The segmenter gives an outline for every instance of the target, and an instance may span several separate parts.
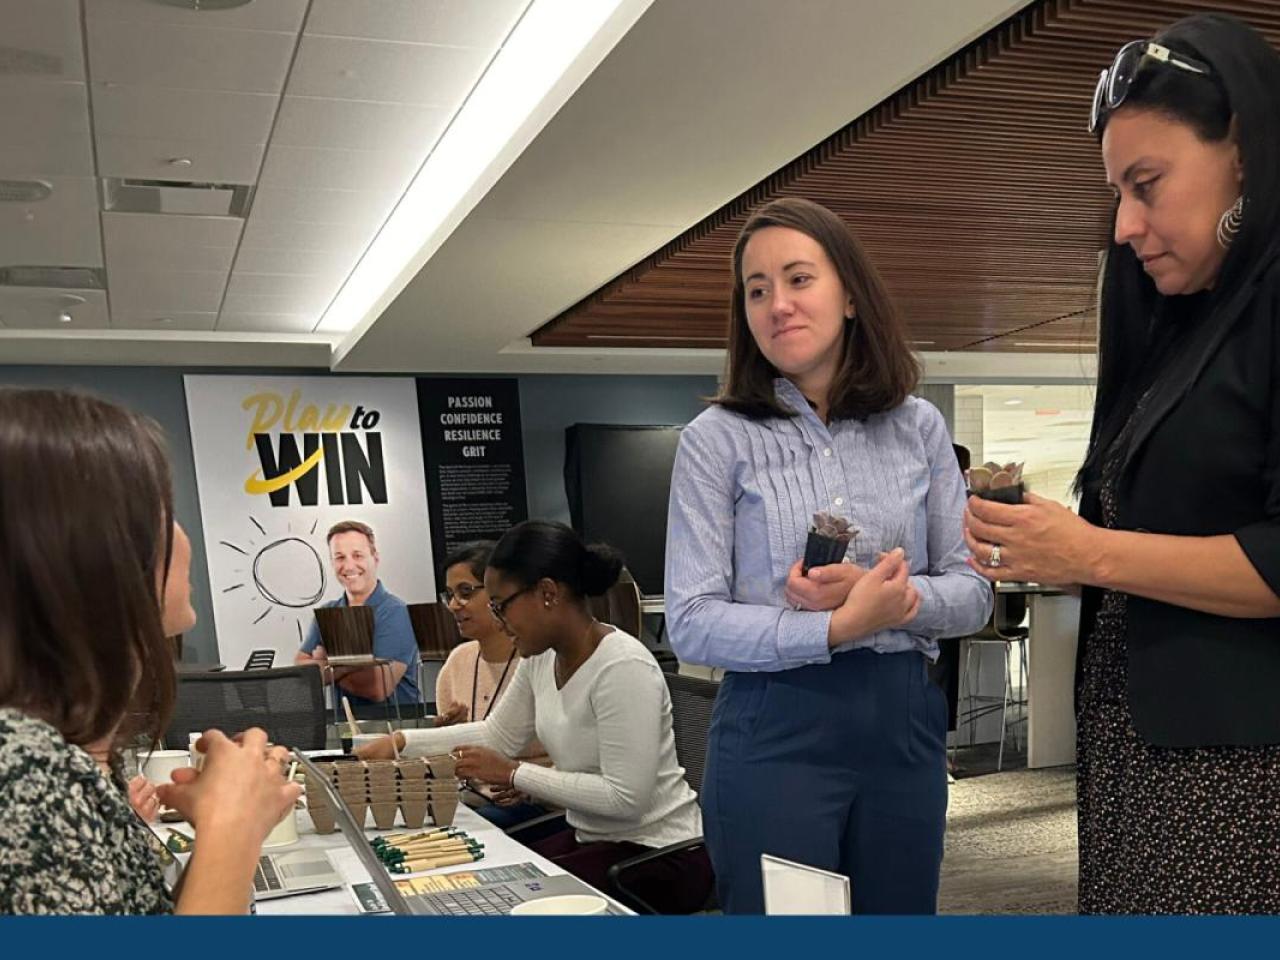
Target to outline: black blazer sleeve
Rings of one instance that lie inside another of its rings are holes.
[[[1264,508],[1265,518],[1238,529],[1234,534],[1247,557],[1273,591],[1280,595],[1280,341],[1277,337],[1277,328],[1280,324],[1280,285],[1273,284],[1269,291],[1269,302],[1260,303],[1259,307],[1270,315],[1269,342],[1266,346],[1270,357],[1270,436],[1267,444],[1263,477],[1266,488]]]

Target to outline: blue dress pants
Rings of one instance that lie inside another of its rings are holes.
[[[763,852],[849,876],[855,913],[926,914],[935,913],[947,807],[946,744],[946,703],[942,691],[927,679],[925,658],[918,652],[886,654],[857,650],[836,655],[829,663],[770,673],[729,673],[724,679],[714,707],[703,788],[704,832],[716,876],[719,902],[726,914],[761,913],[764,908],[760,858]]]

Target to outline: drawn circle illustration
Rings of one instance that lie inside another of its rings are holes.
[[[272,604],[292,608],[305,608],[314,606],[323,596],[326,578],[323,561],[316,550],[306,541],[296,537],[287,537],[275,541],[263,547],[254,558],[252,572],[255,586],[261,595]]]

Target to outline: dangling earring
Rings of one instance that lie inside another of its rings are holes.
[[[1228,248],[1240,231],[1243,220],[1244,198],[1242,194],[1222,215],[1218,223],[1216,234],[1217,241],[1222,248]]]

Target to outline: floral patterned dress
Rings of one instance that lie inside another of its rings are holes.
[[[87,753],[67,743],[53,726],[10,708],[0,708],[0,914],[170,914],[174,907],[152,846],[153,833],[132,811],[124,785],[107,776]]]

